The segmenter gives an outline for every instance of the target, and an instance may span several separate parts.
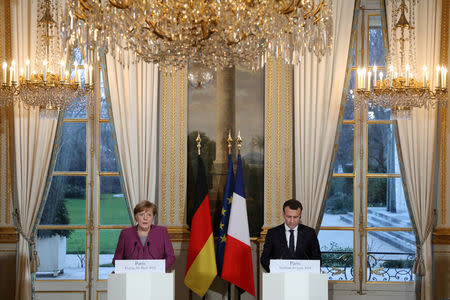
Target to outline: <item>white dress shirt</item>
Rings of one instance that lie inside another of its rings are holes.
[[[291,229],[285,224],[284,223],[285,229],[286,239],[288,248],[289,248],[290,232]],[[291,230],[294,230],[293,235],[294,233],[294,251],[296,251],[297,238],[298,234],[298,224],[296,227]]]

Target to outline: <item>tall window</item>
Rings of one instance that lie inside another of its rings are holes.
[[[65,111],[59,150],[56,160],[52,181],[38,230],[37,248],[41,263],[37,275],[36,289],[38,296],[48,290],[57,291],[72,290],[86,295],[90,287],[91,296],[85,298],[94,297],[98,290],[106,290],[106,277],[113,270],[112,259],[120,231],[131,223],[120,182],[118,161],[116,156],[115,145],[105,92],[104,73],[100,70],[98,97],[93,106],[87,110],[70,108]],[[81,66],[82,60],[79,54],[74,54]]]
[[[319,237],[322,252],[323,268],[327,273],[330,280],[343,281],[357,284],[359,291],[370,288],[370,284],[376,282],[413,282],[412,267],[415,254],[415,240],[404,194],[397,153],[394,123],[391,119],[391,112],[382,108],[355,110],[355,73],[358,66],[377,66],[378,70],[386,77],[386,27],[383,23],[385,11],[378,1],[366,1],[366,6],[356,11],[358,18],[358,29],[352,32],[352,46],[350,50],[353,60],[352,66],[348,71],[350,77],[345,110],[335,163]]]

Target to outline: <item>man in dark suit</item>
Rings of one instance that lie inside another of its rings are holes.
[[[269,230],[266,236],[263,252],[260,260],[263,267],[267,272],[270,272],[270,259],[321,259],[321,253],[317,237],[315,230],[307,226],[300,224],[302,209],[302,205],[298,200],[292,199],[285,202],[283,206],[283,218],[285,219],[285,223],[273,228]]]

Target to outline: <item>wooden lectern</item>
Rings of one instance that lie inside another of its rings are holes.
[[[148,300],[152,299],[165,300],[174,300],[174,273],[162,273],[140,272],[132,273],[118,274],[109,274],[107,284],[107,299],[110,300]]]
[[[263,273],[263,281],[262,300],[328,300],[328,279],[326,274],[300,273],[291,272],[289,273]]]

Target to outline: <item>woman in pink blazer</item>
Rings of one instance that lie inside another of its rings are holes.
[[[115,260],[132,259],[165,259],[166,263],[166,270],[171,268],[175,260],[174,252],[170,238],[167,229],[162,226],[152,225],[154,217],[157,213],[157,209],[156,205],[148,201],[139,202],[134,209],[134,215],[137,225],[129,228],[123,229],[120,234],[112,263],[115,265]]]

